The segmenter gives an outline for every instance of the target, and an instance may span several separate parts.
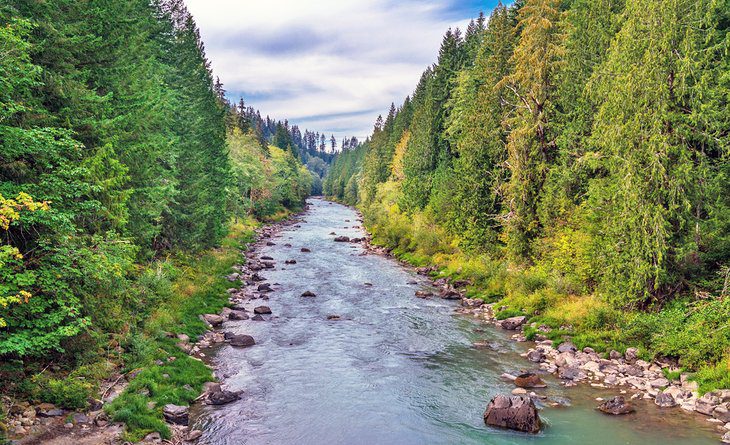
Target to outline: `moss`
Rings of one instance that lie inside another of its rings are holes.
[[[526,314],[520,310],[511,308],[507,308],[507,309],[500,311],[495,314],[495,318],[498,320],[503,320],[512,317],[520,316],[524,316]]]

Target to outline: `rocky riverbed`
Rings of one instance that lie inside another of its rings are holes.
[[[678,379],[671,381],[664,376],[676,373],[679,369],[669,361],[658,361],[650,362],[640,359],[638,348],[628,348],[624,354],[614,350],[603,356],[589,347],[579,350],[568,340],[554,347],[554,342],[539,333],[533,347],[521,355],[545,372],[556,375],[562,385],[568,387],[584,383],[596,388],[616,388],[621,395],[630,393],[629,400],[642,399],[650,400],[662,409],[680,409],[706,416],[704,420],[716,424],[723,443],[730,443],[730,390],[713,391],[699,397],[697,383],[690,380],[688,373],[680,373]],[[458,312],[475,316],[508,331],[513,331],[512,339],[518,342],[528,342],[521,330],[527,326],[525,316],[512,317],[501,320],[496,319],[493,305],[485,304],[480,300],[462,298],[462,305]],[[442,288],[441,294],[456,292],[447,282],[437,284]],[[549,332],[550,327],[534,325],[529,326],[545,333]],[[514,380],[515,376],[505,375],[507,379]],[[516,390],[518,394],[524,391]]]

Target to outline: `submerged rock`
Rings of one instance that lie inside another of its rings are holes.
[[[616,415],[623,415],[635,412],[634,406],[630,403],[625,401],[625,399],[621,396],[616,396],[600,404],[597,408],[600,411],[607,414]]]
[[[306,291],[300,295],[302,296],[300,297],[317,297],[315,296],[317,295],[310,291]]]
[[[334,238],[335,243],[336,242],[350,242],[350,238],[346,236],[338,236]]]
[[[541,427],[541,421],[536,407],[531,398],[525,395],[516,395],[512,396],[502,395],[497,395],[489,403],[484,413],[484,421],[487,425],[519,431],[531,433],[538,433]]]
[[[269,284],[265,283],[263,284],[258,285],[257,290],[259,292],[265,292],[263,293],[273,292],[273,290]]]

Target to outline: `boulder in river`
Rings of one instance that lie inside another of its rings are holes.
[[[221,390],[212,392],[208,395],[207,399],[207,403],[211,405],[223,405],[240,399],[239,393],[226,390]]]
[[[234,335],[230,338],[230,342],[231,346],[236,347],[249,347],[255,345],[255,341],[253,337],[249,335],[241,334],[237,334],[239,335]]]
[[[304,247],[299,250],[304,253],[308,253],[312,251],[308,248],[307,248]]]
[[[264,321],[265,319],[260,314],[256,314],[250,319],[253,321]]]
[[[254,313],[258,315],[265,314],[270,314],[272,313],[271,309],[267,306],[259,306],[254,309]]]
[[[188,412],[189,408],[186,406],[182,406],[171,404],[166,404],[163,409],[163,416],[167,422],[182,425],[188,425],[189,416]]]
[[[515,385],[522,388],[544,388],[547,386],[543,380],[536,374],[532,373],[525,373],[518,375],[514,381]]]
[[[671,394],[666,392],[662,392],[657,394],[655,400],[655,404],[660,407],[665,408],[677,406],[677,402]]]
[[[531,349],[527,354],[526,356],[529,361],[536,363],[542,362],[545,358],[545,354],[541,351],[536,349]]]
[[[262,260],[274,261],[272,260],[274,259],[270,256],[263,256],[259,258]]]
[[[541,427],[541,421],[536,407],[531,398],[525,395],[496,395],[489,403],[484,413],[484,421],[487,425],[519,431],[531,433],[538,433]]]
[[[296,260],[290,259],[285,261],[285,264],[289,265],[296,264],[297,262]]]
[[[269,292],[273,292],[273,290],[268,283],[259,284],[257,288],[258,292],[263,292],[267,293]]]
[[[238,310],[232,310],[229,314],[228,316],[230,320],[245,320],[249,319],[249,317],[244,311]]]
[[[500,326],[504,329],[509,330],[515,330],[522,326],[527,321],[527,317],[523,316],[515,316],[517,317],[512,317],[504,319],[500,322]]]
[[[335,243],[336,242],[349,242],[350,240],[350,238],[346,236],[338,236],[334,238]]]
[[[605,401],[598,406],[597,409],[602,412],[607,414],[616,415],[623,415],[635,412],[634,406],[630,403],[625,401],[625,399],[621,396],[617,396]]]
[[[316,297],[316,294],[308,290],[301,294],[301,297]]]

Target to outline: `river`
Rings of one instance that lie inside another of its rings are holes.
[[[258,254],[274,257],[276,269],[261,272],[275,290],[268,301],[251,300],[250,307],[266,303],[274,313],[265,321],[246,320],[226,323],[226,331],[252,335],[258,344],[245,350],[223,345],[213,360],[225,386],[243,391],[242,399],[229,405],[201,408],[193,427],[205,431],[200,443],[213,445],[270,444],[533,444],[537,445],[612,444],[717,444],[717,436],[709,424],[677,409],[661,410],[650,403],[638,402],[638,414],[613,418],[595,411],[596,397],[618,395],[618,389],[604,390],[582,386],[564,389],[554,377],[546,376],[549,387],[542,393],[571,400],[571,407],[545,407],[540,414],[548,427],[534,436],[486,427],[481,416],[491,396],[512,391],[514,385],[499,378],[503,372],[516,373],[532,365],[518,354],[528,346],[513,342],[499,329],[453,312],[456,303],[433,298],[415,299],[414,292],[429,285],[428,280],[388,258],[368,253],[358,244],[333,242],[331,232],[352,237],[364,237],[353,209],[319,199],[310,199],[310,208],[299,225],[285,227],[272,241],[277,245],[260,247]],[[493,347],[477,350],[472,343],[487,340]],[[318,295],[312,299],[299,296],[307,289]],[[340,315],[340,320],[327,320],[328,315]],[[287,259],[295,259],[297,264],[285,265]],[[299,251],[303,247],[311,249],[310,253]]]

